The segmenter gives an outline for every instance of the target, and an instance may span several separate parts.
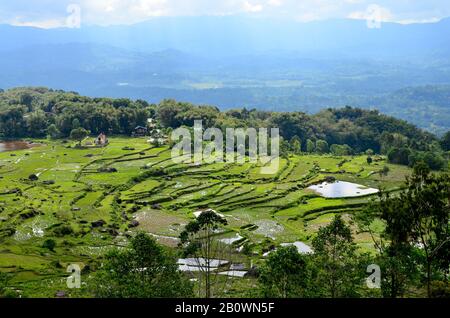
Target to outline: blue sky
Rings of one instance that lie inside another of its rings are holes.
[[[13,0],[0,0],[0,23],[35,26],[47,28],[66,26],[67,17],[71,14],[67,11],[68,4],[77,4],[81,11],[81,25],[101,25],[130,24],[161,16],[192,16],[215,15],[246,15],[256,17],[264,17],[290,19],[306,22],[336,18],[345,18],[362,19],[373,18],[374,14],[380,21],[405,23],[428,22],[434,22],[450,15],[450,1],[446,0],[301,0]]]

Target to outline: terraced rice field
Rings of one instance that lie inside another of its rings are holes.
[[[398,189],[410,171],[406,167],[387,164],[384,158],[378,158],[369,166],[365,156],[342,157],[311,155],[292,156],[282,159],[279,171],[272,175],[260,174],[260,165],[247,163],[241,164],[217,163],[198,166],[173,163],[169,147],[154,147],[148,144],[145,138],[110,138],[110,144],[104,148],[75,149],[73,143],[45,140],[40,147],[0,153],[0,271],[15,273],[13,283],[27,296],[53,296],[65,283],[67,263],[79,263],[87,269],[95,270],[96,260],[112,246],[123,246],[134,231],[145,231],[155,236],[164,245],[176,247],[178,234],[198,210],[210,208],[226,216],[229,224],[222,238],[229,239],[236,248],[244,244],[251,251],[244,256],[246,260],[258,261],[269,249],[284,243],[302,242],[308,244],[320,227],[327,224],[335,213],[343,213],[348,220],[353,213],[361,209],[371,197],[341,198],[327,199],[308,189],[310,185],[317,184],[330,177],[372,188]],[[368,235],[355,232],[357,242],[367,250],[372,249]],[[41,247],[48,238],[57,242],[54,251]],[[382,178],[377,172],[387,165],[391,172]],[[38,180],[29,179],[33,174]]]

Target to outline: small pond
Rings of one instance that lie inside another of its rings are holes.
[[[280,245],[284,247],[289,246],[295,246],[300,254],[312,254],[313,252],[312,248],[306,244],[302,242],[296,242],[292,243],[283,243]]]
[[[231,245],[232,244],[243,239],[244,238],[240,235],[238,234],[237,233],[235,237],[227,238],[220,239],[219,241],[225,244]]]
[[[29,149],[33,147],[39,145],[37,144],[36,144],[24,141],[0,141],[0,152],[11,151],[27,149]]]
[[[318,193],[322,196],[326,198],[338,198],[355,197],[368,195],[377,193],[380,191],[373,188],[369,188],[358,184],[347,182],[341,181],[337,181],[333,183],[324,182],[320,184],[308,187],[308,189],[312,190]]]

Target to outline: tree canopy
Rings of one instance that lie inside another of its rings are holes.
[[[348,107],[337,109],[326,109],[314,115],[298,112],[281,112],[240,109],[235,109],[222,112],[216,107],[207,105],[198,105],[172,100],[163,100],[157,106],[140,100],[101,98],[93,98],[82,96],[76,93],[42,88],[17,88],[0,92],[0,137],[6,138],[41,137],[48,136],[67,138],[73,129],[83,128],[94,134],[104,133],[130,135],[136,126],[146,126],[148,118],[155,118],[162,127],[170,129],[186,126],[192,126],[195,120],[202,120],[204,128],[215,127],[222,129],[242,127],[265,128],[279,128],[281,137],[286,141],[291,141],[290,149],[298,153],[302,151],[345,155],[364,152],[370,149],[377,153],[390,154],[391,162],[411,165],[420,160],[425,161],[433,168],[440,169],[445,165],[445,156],[439,153],[448,149],[448,133],[441,141],[435,136],[401,120],[381,114],[377,111]],[[432,160],[430,154],[438,154],[438,160]]]
[[[94,294],[98,297],[105,298],[159,298],[164,297],[166,298],[193,297],[193,291],[192,286],[187,277],[180,272],[175,258],[160,245],[151,237],[143,233],[138,233],[131,241],[130,246],[126,249],[115,249],[106,255],[104,265],[97,274],[92,285]]]

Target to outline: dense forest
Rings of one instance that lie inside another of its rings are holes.
[[[163,129],[168,130],[182,126],[192,126],[195,119],[203,119],[203,127],[217,127],[224,129],[228,127],[278,127],[283,140],[282,150],[313,153],[333,153],[337,155],[348,155],[360,153],[375,153],[388,155],[390,162],[412,166],[419,161],[424,161],[433,169],[443,169],[446,165],[446,153],[449,149],[449,132],[440,140],[432,134],[424,131],[405,121],[381,114],[377,111],[348,107],[337,109],[325,109],[312,115],[301,112],[283,112],[240,109],[234,109],[222,112],[215,106],[199,106],[173,100],[164,100],[158,104],[151,104],[143,100],[100,98],[93,98],[82,96],[77,93],[43,88],[17,88],[0,92],[0,138],[6,139],[25,138],[69,138],[73,130],[83,128],[93,134],[106,133],[112,135],[130,135],[137,125],[147,125],[147,118],[156,118]]]

